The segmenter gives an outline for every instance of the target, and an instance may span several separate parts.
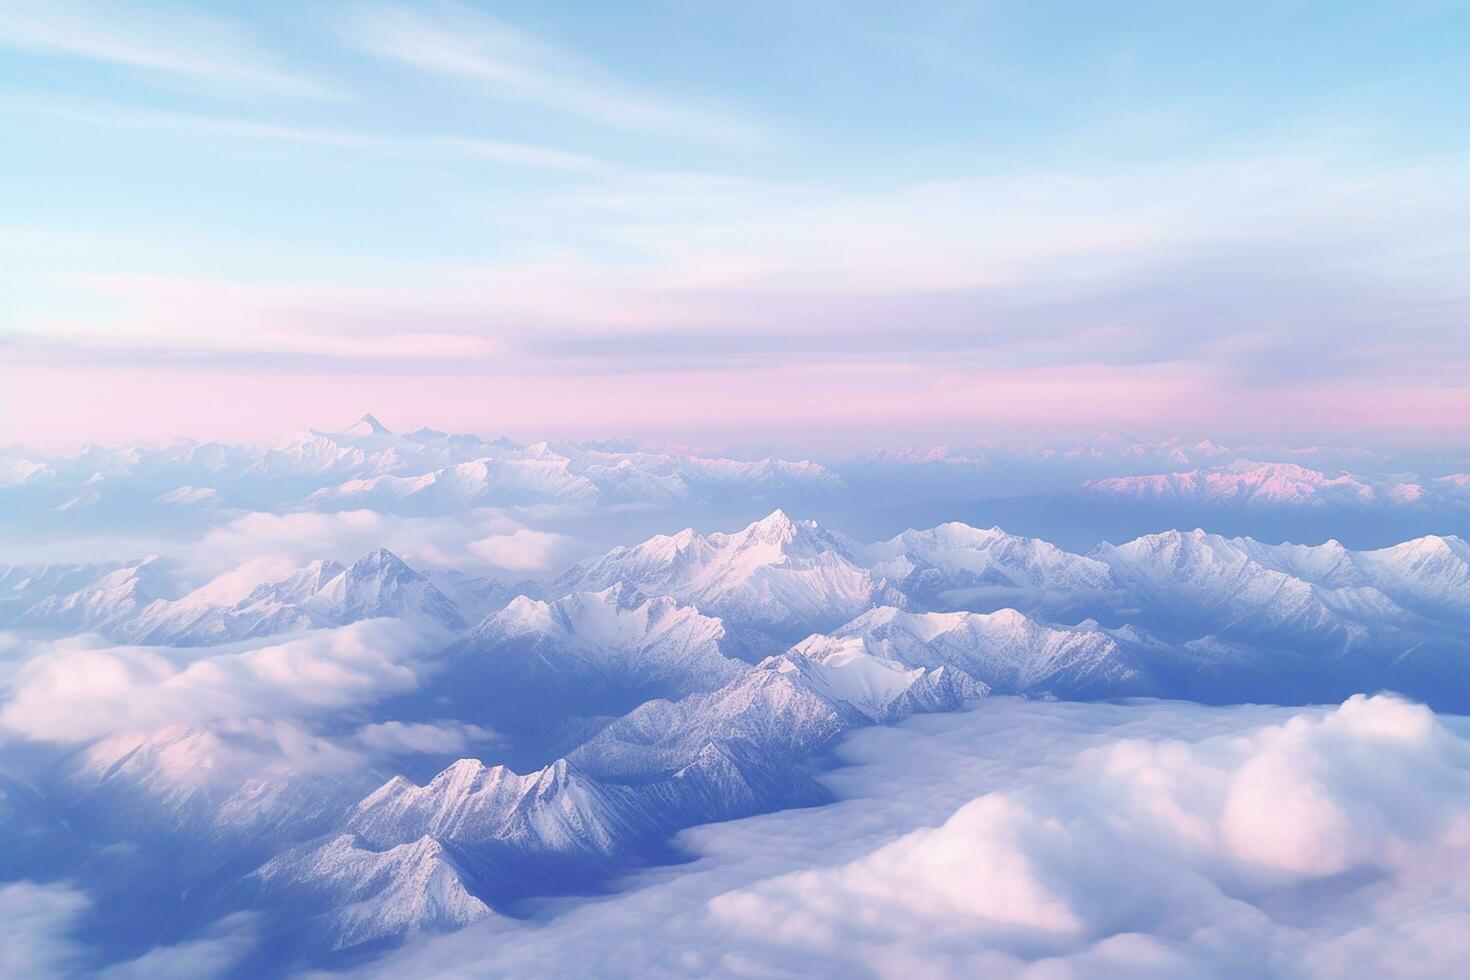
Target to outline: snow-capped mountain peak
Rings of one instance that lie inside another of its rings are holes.
[[[84,617],[91,627],[126,642],[176,646],[208,645],[307,629],[341,626],[364,619],[387,616],[452,630],[463,629],[464,619],[456,605],[425,577],[389,551],[380,547],[347,567],[330,560],[313,561],[279,580],[244,585],[225,576],[177,599],[154,598],[142,604],[139,600],[160,591],[141,587],[140,566],[132,566],[103,577],[84,591],[33,606],[21,620],[34,626]]]
[[[851,559],[854,544],[841,536],[822,527],[814,520],[794,520],[779,508],[763,518],[753,522],[739,532],[711,534],[708,540],[717,548],[729,549],[744,555],[747,561],[778,563],[784,560],[809,560],[825,553],[831,553]]]
[[[848,705],[873,722],[892,722],[919,711],[953,710],[965,701],[981,697],[989,692],[989,686],[966,673],[944,665],[936,667],[915,666],[874,653],[860,638],[853,637],[826,644],[807,643],[763,663],[760,667],[790,677],[804,688],[837,705]]]
[[[1458,536],[1427,535],[1392,547],[1358,554],[1359,563],[1368,569],[1377,587],[1396,594],[1405,603],[1424,607],[1470,609],[1470,544]]]
[[[540,770],[520,775],[503,766],[486,766],[475,759],[461,759],[421,786],[396,778],[365,798],[346,820],[348,828],[381,846],[429,835],[448,842],[533,852],[609,854],[628,843],[630,831],[627,795],[615,787],[603,787],[560,759]]]
[[[1229,465],[1141,476],[1122,476],[1088,481],[1082,488],[1090,494],[1114,499],[1160,503],[1187,503],[1220,505],[1325,507],[1331,505],[1359,507],[1380,502],[1397,504],[1411,503],[1422,495],[1424,487],[1391,480],[1368,481],[1346,472],[1333,475],[1292,462],[1262,462],[1240,459]]]
[[[1109,568],[1097,559],[1073,554],[1039,539],[1007,534],[997,526],[983,529],[952,521],[927,530],[908,530],[889,540],[860,549],[860,554],[874,569],[920,605],[936,608],[988,608],[1016,602],[1044,606],[1060,601],[1071,604],[1099,598],[1113,587]]]
[[[750,539],[775,543],[787,543],[793,541],[799,533],[797,524],[782,509],[778,508],[765,517],[751,523],[741,533]],[[804,522],[807,527],[816,528],[815,522]]]
[[[466,625],[454,604],[425,577],[388,549],[379,547],[364,556],[326,583],[308,602],[313,610],[343,621],[384,616],[413,619],[424,618],[457,629]]]
[[[1112,635],[1089,624],[1073,627],[1054,627],[1036,621],[1011,608],[990,613],[940,612],[914,613],[888,606],[868,611],[829,635],[812,636],[793,647],[793,653],[824,662],[854,654],[856,640],[867,655],[910,668],[953,668],[985,687],[1008,693],[1037,689],[1075,692],[1106,688],[1147,693],[1149,683]]]
[[[343,434],[359,434],[390,435],[394,434],[371,413],[366,413],[356,423],[343,430]]]
[[[88,585],[72,593],[51,596],[30,607],[19,619],[20,625],[50,629],[109,631],[157,600],[177,594],[172,576],[162,561],[155,556],[104,574]]]
[[[880,600],[904,601],[883,579],[855,562],[854,544],[810,521],[795,521],[779,510],[739,531],[702,536],[688,530],[675,535],[656,537],[632,548],[619,548],[571,570],[556,583],[564,591],[597,591],[622,580],[647,595],[668,595],[764,635],[753,640],[769,653],[810,632],[837,625]]]
[[[621,713],[652,697],[678,697],[719,686],[747,668],[724,654],[726,631],[724,623],[668,596],[644,596],[624,582],[596,592],[576,592],[548,602],[521,596],[484,620],[453,651],[446,674],[437,681],[451,700],[470,690],[485,722],[503,727],[526,719],[528,707],[552,702],[587,715]]]
[[[243,880],[243,890],[261,892],[277,903],[323,909],[311,923],[325,949],[339,950],[419,932],[448,932],[490,917],[495,913],[466,887],[469,876],[438,840],[426,835],[379,849],[350,834],[340,834],[281,853]]]

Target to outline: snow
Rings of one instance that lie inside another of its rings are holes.
[[[1423,485],[1385,481],[1370,481],[1345,472],[1333,476],[1293,463],[1259,463],[1240,459],[1229,466],[1141,476],[1112,477],[1084,483],[1084,490],[1098,496],[1157,503],[1178,502],[1263,506],[1363,506],[1375,504],[1406,505],[1419,501],[1426,494]]]
[[[598,590],[623,581],[648,595],[668,595],[713,614],[761,629],[775,639],[791,640],[811,631],[835,625],[881,600],[903,601],[884,579],[856,563],[853,543],[818,526],[814,521],[793,521],[780,509],[738,532],[700,535],[689,528],[675,535],[655,537],[634,548],[620,548],[567,572],[556,584],[567,590]]]
[[[435,839],[427,836],[382,850],[373,850],[348,834],[292,850],[266,863],[246,878],[246,886],[259,888],[275,899],[307,903],[307,907],[327,910],[314,916],[314,928],[324,949],[338,950],[388,938],[455,930],[489,918],[495,913],[466,887],[466,873]]]

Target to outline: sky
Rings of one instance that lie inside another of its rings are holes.
[[[816,448],[1079,436],[1098,432],[1425,446],[1470,444],[1470,101],[1470,6],[1462,3],[1092,3],[564,2],[231,4],[0,0],[0,440],[53,448],[93,440],[262,437],[373,413],[404,430],[424,425],[527,438],[633,436]]]

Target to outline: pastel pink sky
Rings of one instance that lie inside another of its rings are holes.
[[[742,446],[775,445],[822,452],[927,443],[1084,437],[1108,428],[1142,436],[1233,434],[1238,438],[1273,439],[1288,418],[1292,431],[1328,444],[1353,440],[1426,446],[1463,441],[1470,412],[1470,392],[1462,388],[1356,388],[1339,384],[1244,391],[1197,366],[1113,367],[1090,365],[984,371],[919,370],[909,366],[834,363],[789,365],[747,370],[561,375],[275,373],[217,369],[66,367],[0,368],[0,423],[6,440],[56,450],[88,441],[163,441],[178,437],[267,440],[308,427],[334,428],[369,410],[393,427],[406,430],[423,426],[524,439],[634,436]]]
[[[369,410],[397,428],[436,427],[532,439],[612,436],[820,450],[1119,433],[1280,443],[1470,446],[1470,168],[1461,13],[1359,8],[1353,16],[1267,4],[1045,5],[847,4],[839,18],[821,5],[614,5],[592,13],[543,4],[211,4],[208,14],[96,0],[0,5],[0,124],[10,138],[0,164],[0,442],[56,447],[87,441],[276,437],[291,429],[340,426]]]

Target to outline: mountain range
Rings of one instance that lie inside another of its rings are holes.
[[[0,451],[0,508],[13,519],[46,520],[63,527],[134,518],[155,525],[211,521],[218,512],[300,508],[324,511],[365,509],[411,515],[450,514],[477,506],[557,505],[573,508],[690,504],[752,495],[796,497],[842,491],[844,483],[833,471],[813,461],[772,457],[734,458],[665,447],[590,443],[520,444],[505,438],[485,439],[424,428],[405,434],[394,433],[370,414],[340,431],[309,430],[268,445],[183,442],[166,446],[85,447],[43,459],[25,450]]]
[[[1365,666],[1397,645],[1425,664],[1458,648],[1456,625],[1470,612],[1470,546],[1455,536],[1427,536],[1382,549],[1354,551],[1334,541],[1312,546],[1267,543],[1194,531],[1168,531],[1075,555],[1041,540],[952,523],[866,545],[778,510],[736,532],[703,535],[690,529],[609,551],[550,579],[521,587],[442,570],[421,573],[382,547],[346,566],[319,559],[269,582],[234,584],[235,596],[211,585],[181,590],[176,572],[157,557],[120,565],[0,569],[15,598],[3,605],[17,627],[58,633],[96,631],[118,642],[189,647],[225,644],[391,616],[456,637],[441,658],[443,697],[455,701],[465,682],[503,692],[539,677],[550,695],[588,715],[618,713],[650,697],[679,697],[728,678],[730,659],[755,663],[816,635],[851,636],[882,607],[914,614],[1013,610],[1038,622],[1085,630],[1089,621],[1144,632],[1133,646],[1181,650],[1189,642],[1348,657]],[[514,698],[498,695],[480,703],[483,712],[513,723]],[[987,673],[974,679],[1007,691],[1025,688]],[[928,625],[935,643],[955,625]],[[1458,699],[1460,687],[1424,696]],[[47,587],[63,590],[25,604]]]
[[[1387,686],[1457,711],[1469,707],[1470,546],[1454,536],[1427,536],[1382,549],[1275,544],[1196,531],[1166,531],[1076,554],[1040,539],[952,522],[866,544],[778,509],[738,530],[705,534],[689,529],[626,545],[519,588],[446,569],[418,570],[384,547],[345,565],[323,558],[255,582],[243,573],[197,585],[168,560],[0,568],[6,612],[20,636],[94,633],[141,650],[175,647],[185,663],[234,654],[282,635],[307,636],[375,618],[402,620],[431,650],[411,663],[413,690],[385,690],[348,709],[292,725],[235,715],[117,732],[69,748],[31,780],[0,783],[14,834],[0,849],[0,866],[26,867],[27,840],[78,838],[45,869],[52,876],[99,877],[99,894],[120,894],[122,877],[167,872],[169,882],[136,909],[137,927],[185,939],[238,910],[260,915],[277,957],[247,964],[254,973],[339,964],[407,937],[517,914],[528,899],[590,891],[631,868],[671,857],[670,837],[682,828],[831,799],[818,775],[824,754],[845,732],[1004,696],[1080,700],[1158,696],[1213,701],[1320,701]],[[366,724],[425,734],[423,742],[383,743],[361,737]],[[486,735],[479,744],[438,736],[467,726]],[[390,439],[369,427],[361,442]]]
[[[1470,459],[1429,460],[1349,448],[1258,446],[1233,447],[1174,439],[1154,443],[1107,436],[1079,443],[1029,448],[993,445],[904,449],[817,459],[626,442],[521,442],[423,428],[399,434],[369,414],[341,430],[311,429],[267,444],[182,442],[164,446],[91,446],[56,454],[0,447],[0,525],[19,537],[126,528],[170,533],[214,527],[247,513],[375,513],[424,518],[458,516],[483,508],[561,515],[560,519],[604,528],[589,517],[615,513],[650,530],[671,520],[701,524],[742,522],[778,501],[877,537],[895,529],[892,500],[914,501],[899,528],[963,515],[971,524],[1006,523],[1085,550],[1101,539],[1136,535],[1149,515],[1169,514],[1168,523],[1201,523],[1263,538],[1291,528],[1284,515],[1311,514],[1314,524],[1364,544],[1383,543],[1429,531],[1470,531]]]

